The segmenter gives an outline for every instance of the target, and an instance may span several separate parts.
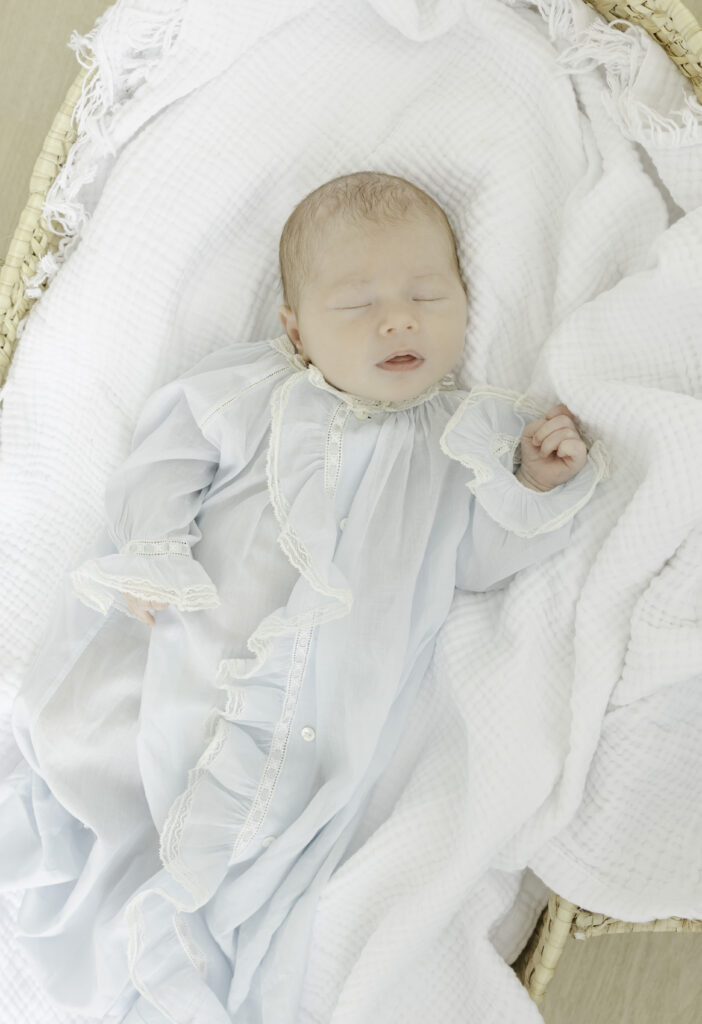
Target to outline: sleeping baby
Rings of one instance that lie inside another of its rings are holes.
[[[48,690],[31,723],[34,767],[66,811],[60,842],[86,828],[102,845],[96,858],[74,845],[70,869],[79,880],[46,934],[46,960],[67,991],[82,989],[81,1009],[94,1014],[121,1011],[126,1022],[294,1022],[317,899],[351,841],[374,784],[396,749],[456,592],[493,592],[568,546],[575,513],[588,501],[604,472],[563,403],[544,410],[514,391],[480,385],[467,392],[456,384],[468,319],[468,298],[449,221],[433,197],[401,177],[361,171],[324,183],[296,206],[283,228],[279,251],[284,303],[278,313],[285,333],[271,340],[240,341],[219,349],[149,396],[138,419],[129,456],[108,479],[105,500],[109,547],[70,574],[79,602],[105,616]],[[103,633],[110,636],[109,658],[94,655]],[[96,751],[96,772],[86,770],[87,750]],[[89,737],[79,758],[75,735]]]
[[[278,310],[283,327],[303,362],[292,360],[295,367],[316,367],[326,383],[345,394],[371,400],[374,408],[390,410],[415,407],[432,398],[461,360],[468,317],[468,297],[461,275],[452,227],[440,206],[423,191],[400,178],[377,173],[357,172],[322,185],[299,204],[285,226],[280,243],[280,270],[286,304]],[[560,403],[526,426],[521,435],[521,464],[514,476],[526,487],[546,492],[575,476],[586,465],[587,449],[566,406]],[[124,594],[131,612],[151,626],[154,621],[146,609],[167,607],[165,603],[147,601]],[[276,342],[284,352],[289,346]]]

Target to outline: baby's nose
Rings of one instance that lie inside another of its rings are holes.
[[[416,318],[408,314],[403,316],[400,315],[396,316],[388,317],[385,321],[382,328],[384,333],[388,333],[400,330],[415,330],[417,326]]]

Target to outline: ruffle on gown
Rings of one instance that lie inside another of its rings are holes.
[[[446,425],[440,441],[442,451],[475,473],[466,485],[493,521],[520,537],[529,538],[561,529],[590,500],[599,481],[610,475],[610,459],[600,439],[589,445],[587,462],[577,474],[564,483],[542,493],[524,486],[513,473],[520,460],[520,441],[525,425],[546,415],[529,397],[516,391],[485,386],[473,388]],[[587,445],[590,439],[581,431]]]

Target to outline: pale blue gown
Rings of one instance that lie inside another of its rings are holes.
[[[24,758],[0,786],[0,888],[26,890],[20,913],[20,941],[48,995],[60,1005],[115,1021],[202,1024],[295,1024],[317,899],[350,843],[373,784],[392,757],[457,588],[478,592],[505,586],[514,574],[567,546],[575,513],[589,500],[603,471],[592,459],[568,482],[544,494],[523,487],[513,475],[521,430],[534,417],[517,393],[490,388],[458,389],[451,374],[408,402],[374,402],[337,390],[312,365],[306,368],[285,335],[221,348],[151,395],[139,416],[130,454],[107,482],[105,531],[72,574],[13,708],[13,730]],[[129,612],[123,592],[170,603],[151,630]]]

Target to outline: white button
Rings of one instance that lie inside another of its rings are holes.
[[[264,847],[269,847],[275,840],[276,836],[267,836],[261,840],[261,845]]]
[[[301,729],[301,735],[303,739],[307,741],[311,741],[315,739],[315,731],[311,726],[306,726]]]
[[[348,517],[344,517],[340,522],[340,529],[343,530],[348,520]]]

